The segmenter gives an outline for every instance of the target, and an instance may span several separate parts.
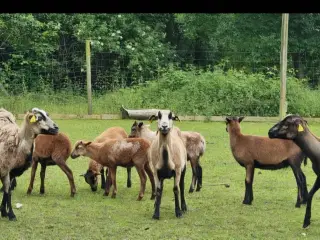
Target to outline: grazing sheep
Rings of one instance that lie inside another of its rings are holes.
[[[254,175],[254,169],[256,168],[274,170],[284,168],[289,166],[292,168],[298,187],[298,193],[296,207],[300,207],[300,203],[306,204],[308,194],[305,176],[301,169],[301,163],[307,157],[294,142],[289,140],[275,139],[271,139],[267,137],[248,135],[243,135],[241,132],[240,123],[245,117],[226,117],[226,130],[229,134],[230,138],[230,145],[232,153],[236,161],[242,166],[246,168],[245,189],[245,196],[242,204],[251,204],[253,200],[253,192],[252,187]]]
[[[116,179],[116,174],[117,166],[128,167],[135,166],[140,178],[140,190],[139,195],[137,200],[141,200],[144,195],[146,183],[146,173],[147,173],[151,182],[152,190],[152,194],[151,199],[154,199],[155,195],[155,185],[154,180],[151,169],[149,165],[147,152],[151,144],[147,140],[140,138],[126,138],[121,140],[115,139],[110,139],[100,143],[95,142],[77,141],[71,154],[71,157],[74,159],[80,156],[84,156],[89,157],[93,159],[102,165],[108,167],[111,175],[111,182],[113,186],[112,198],[116,197],[117,190]],[[107,180],[105,196],[108,196],[111,184]]]
[[[200,157],[204,154],[206,146],[206,142],[204,138],[200,133],[191,131],[181,131],[182,139],[186,147],[187,155],[187,161],[191,161],[190,162],[192,169],[192,180],[190,186],[189,193],[192,193],[194,190],[196,184],[197,186],[196,191],[200,191],[202,187],[202,168],[200,164]],[[146,139],[152,142],[156,137],[156,132],[151,130],[148,125],[146,125],[142,122],[137,123],[135,120],[131,128],[131,132],[128,137],[141,137]]]
[[[32,166],[30,182],[28,187],[27,194],[31,194],[33,189],[33,185],[38,164],[39,162],[41,165],[41,169],[40,176],[41,180],[40,193],[44,195],[45,191],[44,183],[46,168],[47,166],[58,165],[68,178],[70,186],[71,192],[71,197],[74,197],[76,190],[72,170],[67,166],[66,162],[70,155],[72,147],[69,137],[63,133],[59,133],[56,135],[48,135],[40,134],[35,138],[34,143],[33,159]]]
[[[156,194],[155,207],[153,219],[160,219],[160,208],[164,179],[169,179],[174,177],[174,187],[173,189],[175,201],[175,213],[176,217],[181,217],[183,212],[187,211],[187,208],[184,195],[184,180],[186,168],[187,156],[186,148],[181,138],[181,131],[177,128],[173,128],[173,120],[178,120],[178,116],[173,116],[172,112],[159,111],[157,116],[152,115],[149,120],[158,119],[157,136],[152,142],[149,152],[149,157],[153,170],[157,190]],[[179,195],[180,191],[181,203],[181,207],[180,209]]]
[[[98,175],[101,175],[101,188],[105,189],[106,187],[106,182],[111,185],[111,180],[110,173],[108,176],[108,170],[106,167],[104,176],[104,167],[100,164],[92,159],[90,159],[88,169],[86,173],[80,175],[80,176],[84,176],[85,180],[90,186],[92,191],[96,191],[97,190],[98,180]],[[128,136],[124,128],[120,127],[112,127],[107,129],[94,139],[94,142],[100,143],[105,141],[109,139],[116,139],[120,140],[128,137]],[[131,167],[127,167],[127,187],[130,188],[132,184],[131,183]],[[106,195],[106,190],[105,193]]]
[[[2,108],[0,111],[0,176],[4,189],[3,197],[0,208],[2,217],[7,217],[11,220],[17,220],[12,208],[10,180],[10,171],[13,169],[24,169],[17,173],[21,175],[23,170],[25,170],[26,160],[30,154],[33,142],[37,134],[50,134],[54,135],[58,133],[59,129],[53,121],[48,117],[46,112],[37,108],[33,108],[31,112],[27,112],[20,128],[16,123],[13,114]]]
[[[308,195],[307,204],[304,220],[303,227],[304,229],[310,225],[312,200],[314,195],[320,187],[320,144],[319,140],[309,129],[306,122],[303,118],[298,115],[287,115],[284,119],[273,126],[268,132],[268,136],[273,139],[277,138],[282,139],[289,139],[295,142],[302,150],[312,162],[312,168],[314,172],[317,176],[316,180],[313,186]]]

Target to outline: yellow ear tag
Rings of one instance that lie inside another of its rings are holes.
[[[300,132],[304,131],[304,129],[300,123],[298,126],[298,132]]]
[[[34,114],[30,120],[30,123],[32,123],[36,122],[36,116],[35,118]]]

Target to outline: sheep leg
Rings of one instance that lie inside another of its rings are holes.
[[[300,208],[301,203],[303,199],[303,194],[305,190],[305,188],[303,186],[303,179],[301,179],[301,169],[298,167],[294,165],[291,165],[292,170],[294,174],[296,180],[298,192],[297,195],[297,200],[295,206],[296,208]]]
[[[140,166],[136,166],[136,169],[140,178],[140,188],[139,195],[137,199],[139,201],[143,198],[146,186],[146,174],[144,170],[143,166],[139,165]]]
[[[154,207],[155,208],[154,213],[152,218],[158,220],[160,217],[160,207],[162,195],[163,187],[163,179],[159,180],[157,172],[154,173],[155,185],[157,190],[156,195]]]
[[[192,179],[189,190],[189,193],[193,193],[194,192],[195,184],[196,186],[197,176],[197,166],[195,161],[193,160],[195,159],[190,159],[190,163],[192,168]]]
[[[131,188],[132,184],[131,179],[131,167],[127,167],[127,187],[130,188]]]
[[[16,217],[13,211],[12,207],[12,203],[11,196],[12,198],[11,190],[11,186],[9,189],[7,200],[8,213],[8,217],[10,221],[16,221]]]
[[[41,170],[40,174],[41,182],[40,190],[40,194],[44,194],[45,192],[45,188],[44,183],[45,177],[46,167],[47,167],[45,162],[43,162],[45,161],[41,162]]]
[[[306,180],[305,174],[302,171],[301,169],[300,174],[302,180],[302,184],[301,182],[303,191],[302,196],[302,204],[306,204],[307,202],[308,196],[308,192]]]
[[[3,189],[4,191],[2,200],[0,208],[1,210],[1,217],[7,217],[8,215],[7,210],[8,196],[10,185],[10,178],[8,173],[7,176],[1,178],[1,181],[3,185]]]
[[[106,171],[106,182],[104,196],[108,196],[110,191],[110,187],[112,186],[111,174],[109,168],[107,168]]]
[[[254,175],[254,166],[252,165],[247,165],[246,167],[246,171],[245,188],[245,196],[243,202],[243,204],[246,204],[251,205],[251,204],[253,200],[253,191],[252,187]]]
[[[174,179],[174,187],[173,189],[175,201],[175,214],[177,218],[181,217],[182,216],[182,212],[180,208],[179,198],[179,194],[180,190],[179,188],[181,177],[181,169],[176,169],[175,171],[176,173]]]
[[[188,211],[187,210],[186,201],[185,203],[184,188],[184,183],[186,168],[186,166],[185,166],[181,174],[181,178],[179,183],[180,189],[181,205],[181,210],[184,212]]]
[[[153,174],[148,161],[147,161],[144,167],[145,170],[148,176],[151,183],[152,190],[152,194],[150,199],[152,200],[155,199],[156,194],[155,187],[155,182]]]
[[[308,195],[308,197],[306,211],[303,226],[303,228],[305,228],[310,225],[311,213],[311,208],[313,195],[315,194],[320,187],[320,176],[318,175],[316,180],[313,186]]]
[[[202,187],[202,168],[199,162],[199,158],[198,157],[197,172],[197,186],[196,191],[200,191],[200,190]]]
[[[33,190],[33,186],[35,178],[35,176],[38,164],[38,163],[39,162],[34,160],[32,163],[31,176],[29,186],[27,192],[27,194],[31,194],[32,190]]]
[[[76,189],[73,176],[72,170],[68,167],[64,161],[58,161],[56,162],[57,164],[66,175],[69,181],[71,194],[71,197],[75,197],[74,196],[76,192]]]
[[[102,167],[101,171],[100,169],[101,181],[101,189],[105,189],[106,179],[104,173],[104,168]],[[107,177],[107,172],[106,175]]]
[[[109,168],[111,175],[111,181],[113,186],[113,190],[111,198],[116,198],[117,191],[116,178],[116,173],[117,167],[115,166],[116,167]]]
[[[16,177],[13,177],[12,180],[10,176],[11,184],[10,183],[11,188],[11,191],[14,190],[14,189],[17,185]]]

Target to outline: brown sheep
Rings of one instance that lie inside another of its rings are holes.
[[[76,142],[73,150],[70,157],[74,159],[80,156],[84,156],[89,157],[93,159],[102,165],[108,167],[111,175],[111,180],[111,184],[107,181],[106,187],[106,191],[105,195],[109,195],[110,185],[112,184],[113,186],[112,198],[116,197],[117,190],[116,179],[116,174],[117,166],[130,167],[135,166],[139,175],[140,179],[140,190],[139,195],[137,200],[141,200],[144,195],[146,183],[146,173],[147,173],[151,182],[152,188],[152,194],[151,199],[154,199],[155,195],[155,185],[153,175],[149,165],[147,153],[150,146],[150,143],[144,139],[140,138],[126,138],[121,140],[113,139],[107,140],[101,143],[93,142],[88,142],[80,140]]]
[[[175,201],[175,213],[176,217],[181,217],[183,212],[187,211],[187,207],[184,195],[184,180],[186,168],[187,156],[186,148],[181,138],[181,131],[177,128],[173,128],[173,120],[177,120],[178,116],[173,116],[172,112],[159,111],[157,115],[158,116],[152,115],[149,120],[158,119],[157,136],[152,142],[149,152],[149,157],[153,170],[157,190],[156,194],[155,207],[153,219],[160,219],[160,207],[162,195],[164,179],[169,179],[174,177],[174,187],[173,189]],[[180,202],[179,200],[179,191],[180,192]],[[180,203],[181,201],[181,209],[180,207]]]
[[[300,207],[301,203],[305,204],[307,200],[308,194],[305,176],[301,169],[301,163],[307,157],[296,144],[292,140],[272,139],[267,137],[248,135],[243,135],[241,132],[240,123],[245,117],[226,117],[226,130],[229,134],[230,138],[230,145],[232,153],[236,161],[242,166],[246,168],[245,189],[246,187],[243,204],[251,204],[253,200],[253,193],[252,186],[254,175],[254,168],[275,170],[290,166],[292,168],[298,187],[298,191],[296,207]]]
[[[40,193],[43,194],[45,193],[45,188],[44,184],[46,168],[47,166],[58,165],[68,178],[70,186],[71,192],[71,197],[74,197],[76,190],[72,170],[67,166],[66,162],[69,157],[71,153],[72,147],[69,137],[65,134],[60,132],[59,134],[55,135],[46,135],[42,134],[38,135],[34,141],[33,161],[32,166],[30,182],[28,187],[27,194],[31,194],[32,193],[36,170],[39,162],[41,165],[41,169],[40,176],[41,180]]]
[[[0,177],[4,189],[3,197],[0,208],[2,218],[3,217],[8,217],[10,221],[17,220],[12,208],[11,197],[10,174],[12,169],[18,170],[18,174],[14,176],[19,176],[28,168],[30,161],[33,142],[38,133],[54,135],[59,132],[59,128],[49,117],[45,111],[34,107],[31,112],[27,112],[20,127],[16,124],[14,115],[1,107],[0,112]]]
[[[194,190],[196,184],[197,186],[196,191],[200,191],[202,187],[202,168],[200,164],[200,157],[204,154],[206,147],[206,142],[204,138],[200,133],[191,131],[181,131],[181,136],[184,143],[186,147],[187,153],[187,161],[189,161],[192,168],[192,179],[189,190],[191,194]],[[156,132],[151,130],[148,125],[146,125],[142,122],[135,121],[131,128],[131,132],[128,137],[139,137],[144,138],[152,142],[156,137]]]
[[[110,175],[108,175],[108,168],[105,169],[105,175],[104,172],[104,166],[103,166],[97,162],[90,158],[89,165],[87,172],[83,174],[80,176],[84,176],[85,180],[90,186],[92,191],[96,191],[97,190],[98,180],[98,176],[101,175],[101,188],[105,189],[106,185],[106,181],[109,181],[109,185],[111,180]],[[128,136],[124,128],[120,127],[110,127],[103,132],[97,137],[93,141],[96,142],[100,143],[106,141],[104,140],[112,139],[116,139],[120,140],[128,137]],[[130,188],[131,186],[131,167],[127,167],[127,187]],[[106,190],[105,193],[106,195]]]

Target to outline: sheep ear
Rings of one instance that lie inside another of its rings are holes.
[[[138,127],[141,128],[143,124],[143,122],[139,122]]]
[[[91,144],[93,142],[90,141],[83,144],[86,146],[87,146]]]
[[[239,123],[246,117],[242,116],[238,118]]]
[[[231,119],[232,121],[231,117],[226,117],[225,119],[227,123],[230,123]]]
[[[35,123],[37,120],[36,116],[34,114],[30,114],[28,117],[30,123]]]
[[[137,125],[137,121],[134,121],[134,122],[132,126],[136,126]]]
[[[176,115],[171,119],[176,120],[178,120],[180,123],[181,121],[177,115]]]
[[[157,116],[153,115],[149,117],[149,122],[152,123],[152,121],[157,119]]]

